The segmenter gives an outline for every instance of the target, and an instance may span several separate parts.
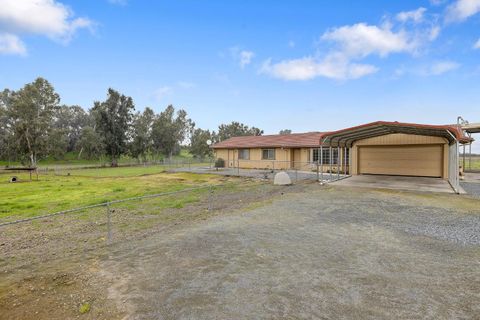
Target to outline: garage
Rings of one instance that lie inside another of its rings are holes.
[[[358,150],[358,174],[364,174],[393,175],[431,177],[442,177],[443,173],[443,145],[440,144],[436,145],[404,145],[370,146],[360,146]]]
[[[353,176],[358,175],[378,175],[378,179],[372,180],[380,180],[389,176],[397,176],[427,178],[440,178],[448,181],[455,192],[460,193],[459,176],[459,147],[463,144],[468,144],[473,140],[465,134],[460,125],[433,125],[380,121],[370,123],[336,131],[323,133],[320,144],[321,149],[329,149],[330,154],[335,147],[338,151],[344,148],[344,154],[348,149],[349,157],[348,174]]]

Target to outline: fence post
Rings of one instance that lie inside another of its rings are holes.
[[[109,205],[109,203],[106,204],[107,220],[107,245],[110,245],[112,241],[111,221],[111,213]]]
[[[213,199],[213,195],[214,191],[212,186],[210,186],[208,192],[208,209],[207,209],[210,213],[213,209],[213,203],[212,205]]]

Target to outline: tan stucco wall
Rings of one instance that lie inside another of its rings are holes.
[[[221,158],[225,159],[226,167],[235,167],[240,166],[240,168],[275,169],[289,169],[295,167],[300,170],[311,170],[311,166],[306,163],[310,161],[309,156],[309,152],[310,148],[300,148],[296,149],[284,148],[275,148],[275,160],[262,160],[262,150],[268,148],[250,148],[250,159],[246,160],[238,159],[238,149],[215,149],[215,159]],[[295,157],[299,155],[299,160]]]
[[[351,174],[356,175],[358,174],[358,148],[361,146],[370,146],[393,145],[423,145],[436,144],[443,145],[443,178],[448,179],[448,169],[449,153],[448,142],[445,138],[441,137],[417,135],[403,134],[397,133],[399,134],[390,134],[377,137],[360,140],[354,143],[351,149]]]

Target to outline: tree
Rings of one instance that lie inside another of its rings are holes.
[[[288,129],[283,129],[285,130],[280,130],[279,134],[282,135],[288,135],[292,133],[292,130]]]
[[[11,93],[7,105],[7,114],[17,152],[23,164],[27,163],[32,167],[36,167],[39,159],[47,155],[48,151],[49,134],[51,134],[52,130],[53,115],[58,107],[60,100],[59,96],[55,91],[52,85],[46,80],[42,78],[37,78],[34,82],[27,84],[19,91]]]
[[[103,139],[101,135],[97,132],[96,132],[94,128],[88,126],[83,128],[81,133],[77,144],[77,148],[80,152],[79,156],[83,156],[85,158],[90,160],[95,159],[99,159],[103,155],[105,151],[105,147]]]
[[[212,151],[209,144],[209,141],[212,141],[212,134],[209,130],[205,130],[198,128],[193,130],[190,139],[190,152],[194,157],[199,158],[204,158],[212,155]]]
[[[82,107],[78,106],[70,106],[62,105],[57,111],[55,115],[55,127],[60,130],[66,135],[67,143],[66,151],[69,152],[76,150],[76,145],[80,137],[83,128],[87,126],[92,126],[91,119],[88,114]]]
[[[181,109],[175,113],[175,108],[170,104],[166,109],[155,118],[152,128],[153,149],[158,153],[165,153],[170,159],[174,152],[180,150],[180,144],[185,140],[190,129],[194,124],[187,116],[187,112]]]
[[[133,113],[134,107],[133,99],[122,94],[110,88],[108,91],[108,95],[106,101],[102,102],[95,102],[92,111],[95,115],[96,121],[96,130],[102,135],[104,142],[106,154],[110,157],[112,167],[118,166],[118,158],[127,151],[127,146]]]
[[[7,115],[7,104],[10,103],[10,90],[5,90],[2,92],[0,92],[0,159],[10,159],[11,151],[11,146],[12,136],[9,124],[9,118]]]
[[[130,152],[133,157],[140,160],[140,158],[146,161],[147,154],[151,151],[152,145],[152,125],[154,120],[155,114],[153,110],[147,107],[143,113],[139,113],[135,114],[133,121],[133,127],[132,134],[133,136],[130,148]]]
[[[259,136],[263,134],[263,130],[255,127],[250,127],[244,124],[237,122],[233,122],[229,124],[221,124],[218,129],[217,141],[223,141],[236,136]]]

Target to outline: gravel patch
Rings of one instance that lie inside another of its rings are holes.
[[[469,195],[480,198],[480,183],[475,183],[461,182],[460,184],[461,186]]]
[[[310,189],[294,194],[287,194],[269,204],[227,216],[219,216],[202,224],[167,235],[159,234],[134,245],[130,253],[120,248],[104,264],[103,269],[111,271],[112,295],[129,310],[128,318],[135,319],[343,319],[349,318],[362,319],[474,319],[480,312],[479,300],[480,296],[480,246],[478,238],[480,222],[477,200],[466,198],[462,201],[469,202],[463,208],[456,195],[419,194],[355,189],[312,185]]]

